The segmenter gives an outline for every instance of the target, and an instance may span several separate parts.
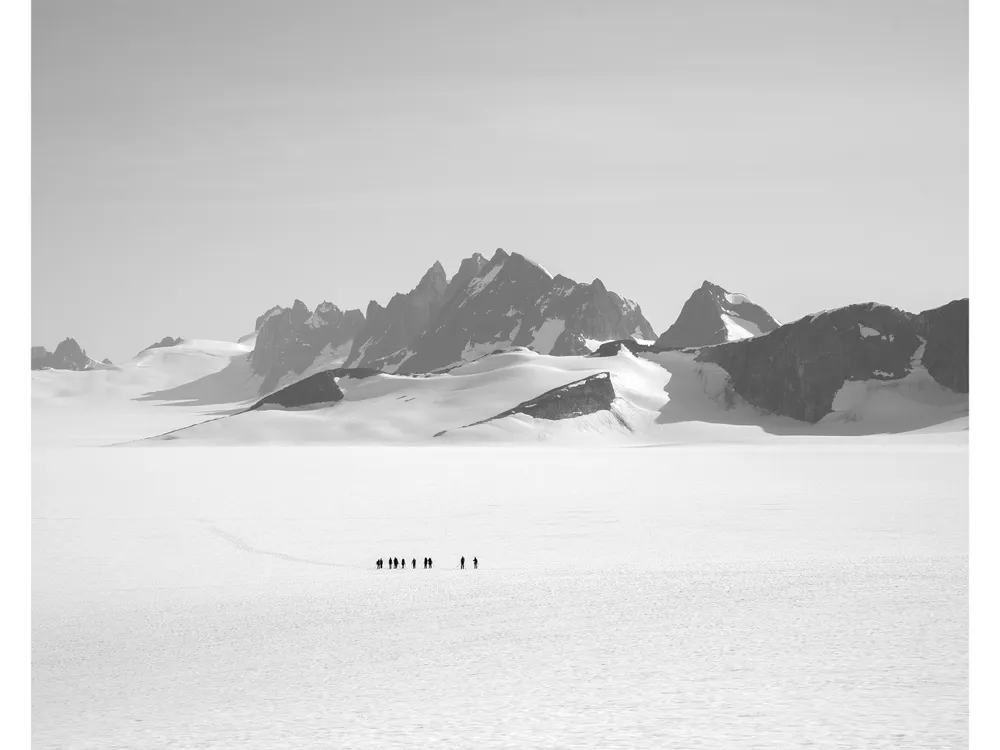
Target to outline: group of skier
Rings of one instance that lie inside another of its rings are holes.
[[[401,568],[405,570],[407,566],[407,562],[405,558],[401,559],[391,557],[386,560],[379,558],[376,562],[376,569],[382,569],[386,567],[390,569],[396,569]],[[429,569],[433,567],[433,559],[426,556],[423,560],[423,569]],[[460,568],[465,570],[465,559],[463,555],[460,560]],[[478,558],[473,557],[473,563],[474,569],[478,569]],[[416,570],[416,560],[414,557],[411,561],[411,568]]]

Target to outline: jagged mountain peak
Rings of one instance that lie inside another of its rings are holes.
[[[447,275],[443,266],[440,261],[436,261],[428,269],[422,277],[416,288],[420,288],[432,285],[438,286],[447,284]]]
[[[71,370],[86,370],[93,369],[101,364],[90,358],[85,351],[73,337],[67,337],[58,344],[53,352],[49,352],[42,346],[31,347],[31,369],[36,370],[45,368]]]
[[[675,323],[657,339],[657,346],[678,348],[716,344],[761,335],[774,330],[780,324],[764,308],[752,302],[746,294],[733,293],[706,279],[699,288],[695,290],[685,303]]]
[[[301,374],[319,359],[339,363],[346,354],[350,344],[366,322],[364,315],[357,309],[344,312],[335,304],[324,300],[312,312],[302,300],[296,298],[290,308],[276,306],[258,318],[258,327],[253,350],[249,356],[253,372],[264,377],[259,391],[269,392],[289,373]]]
[[[257,318],[255,322],[254,330],[258,332],[266,320],[273,316],[281,313],[285,308],[279,305],[275,305]]]
[[[607,290],[599,279],[593,284],[580,284],[562,275],[554,276],[538,263],[517,252],[509,253],[498,248],[493,257],[465,282],[450,284],[447,299],[435,322],[412,342],[381,358],[353,361],[348,364],[367,365],[401,373],[421,373],[439,370],[504,347],[525,347],[544,354],[585,354],[592,351],[596,342],[616,338],[637,337],[650,340],[655,334],[634,303]]]
[[[433,322],[448,296],[450,287],[444,267],[439,261],[435,261],[412,290],[406,293],[395,293],[384,309],[373,300],[369,303],[367,320],[353,343],[345,364],[350,367],[366,365],[401,349],[422,333]]]

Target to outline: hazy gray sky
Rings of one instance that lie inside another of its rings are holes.
[[[916,311],[968,294],[967,201],[967,10],[956,0],[596,2],[318,2],[33,0],[33,156],[32,343],[49,347],[72,335],[94,356],[123,360],[165,335],[232,340],[251,330],[256,316],[274,304],[333,302],[348,309],[410,289],[436,258],[453,274],[462,257],[503,246],[581,282],[596,278],[638,302],[658,333],[673,321],[686,297],[706,278],[753,298],[783,322],[820,309],[871,299]]]

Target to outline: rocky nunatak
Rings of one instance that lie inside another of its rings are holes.
[[[748,403],[767,411],[814,424],[832,411],[833,399],[846,381],[897,380],[909,374],[914,367],[923,366],[938,384],[960,393],[968,393],[968,298],[917,314],[874,303],[853,305],[812,315],[779,327],[766,335],[702,348],[696,357],[697,361],[715,363],[728,372],[733,390]]]

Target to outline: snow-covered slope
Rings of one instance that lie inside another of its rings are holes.
[[[232,408],[256,395],[262,379],[252,373],[248,359],[252,347],[237,343],[195,339],[175,345],[145,349],[126,363],[97,370],[81,371],[40,370],[32,372],[32,424],[34,441],[76,444],[101,444],[148,435],[151,429],[170,429],[192,423],[223,408]]]
[[[710,441],[741,442],[765,439],[770,435],[854,435],[909,431],[950,422],[949,429],[960,430],[967,426],[968,396],[952,393],[928,379],[882,384],[894,394],[888,403],[883,397],[850,400],[850,418],[827,420],[816,425],[765,413],[748,404],[733,391],[728,374],[716,364],[696,361],[695,352],[671,351],[634,354],[624,347],[616,356],[550,356],[521,348],[487,356],[444,373],[419,376],[343,372],[336,380],[336,399],[324,397],[320,408],[302,410],[307,404],[295,400],[295,409],[272,408],[226,416],[153,438],[150,442],[232,444],[329,442],[336,443],[397,442],[568,442],[649,444]],[[575,387],[582,382],[594,387],[593,391]]]
[[[40,370],[32,373],[34,441],[106,444],[165,435],[167,441],[219,443],[542,441],[657,443],[760,440],[770,435],[852,435],[903,432],[929,428],[959,430],[968,425],[968,301],[961,300],[917,315],[874,304],[852,306],[807,317],[761,336],[700,348],[667,350],[630,340],[602,346],[597,354],[557,356],[514,346],[434,373],[410,375],[340,367],[352,343],[325,346],[301,372],[288,372],[268,389],[252,363],[252,338],[239,343],[194,340],[146,349],[131,361],[108,369],[83,371]],[[531,342],[563,340],[570,316],[535,324]],[[258,400],[263,389],[274,395],[269,408],[241,414]],[[333,379],[317,389],[307,380],[321,376]],[[314,392],[335,394],[311,404]],[[489,270],[469,283],[471,288],[487,279]],[[459,353],[471,358],[477,351],[478,344]],[[302,383],[293,394],[281,392],[296,382]]]
[[[694,292],[684,305],[675,323],[657,339],[656,344],[661,347],[685,347],[709,345],[755,337],[770,332],[779,326],[778,322],[763,308],[755,304],[744,294],[732,293],[706,280],[701,287]]]

